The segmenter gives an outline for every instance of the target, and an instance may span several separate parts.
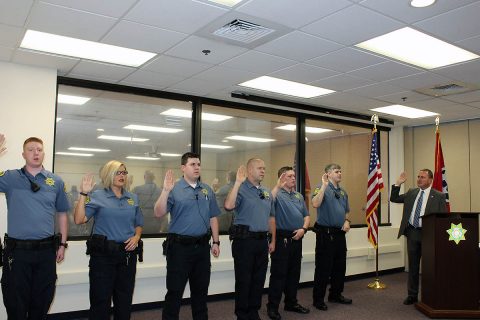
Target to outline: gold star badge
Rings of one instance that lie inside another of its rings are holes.
[[[465,228],[464,230],[461,223],[457,225],[451,223],[451,228],[445,231],[450,235],[449,237],[449,241],[456,241],[454,242],[458,245],[460,241],[465,240],[465,234],[467,231]]]
[[[134,200],[130,198],[127,200],[127,203],[132,206],[134,205]]]
[[[45,180],[45,184],[46,184],[50,186],[54,186],[55,184],[55,182],[53,178],[46,178]]]

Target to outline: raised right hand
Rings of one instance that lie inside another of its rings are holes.
[[[236,178],[236,182],[238,182],[242,183],[246,180],[247,174],[246,176],[246,171],[247,171],[245,166],[243,165],[242,165],[238,168]]]
[[[0,134],[0,155],[6,150],[5,141],[5,136],[2,134]]]
[[[92,191],[96,183],[95,182],[94,176],[93,173],[87,173],[82,179],[80,187],[80,192],[88,193]]]
[[[277,186],[279,188],[284,188],[287,182],[286,179],[286,172],[285,172],[281,174],[277,181],[276,187]]]
[[[167,170],[164,180],[163,189],[168,192],[172,190],[174,186],[174,178],[173,171],[171,170]]]
[[[407,180],[407,175],[405,171],[403,172],[402,172],[396,182],[396,185],[400,186],[402,184]]]
[[[326,186],[328,186],[329,181],[328,176],[327,172],[326,174],[325,172],[322,176],[322,184]]]

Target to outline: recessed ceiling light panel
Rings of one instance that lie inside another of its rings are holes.
[[[159,114],[165,115],[184,118],[191,118],[192,116],[192,111],[190,110],[181,109],[175,108],[171,108]],[[232,118],[231,116],[222,115],[202,112],[202,120],[211,121],[223,121]]]
[[[112,150],[106,149],[91,148],[75,147],[69,147],[68,150],[79,151],[99,152],[109,152]]]
[[[131,124],[133,125],[128,125],[123,128],[126,129],[132,130],[147,131],[156,132],[171,133],[177,133],[183,131],[183,129],[178,129],[162,127],[145,126],[141,125],[135,125]]]
[[[236,135],[232,136],[226,137],[226,139],[233,140],[243,141],[252,142],[258,142],[262,143],[271,142],[275,141],[275,139],[265,138],[254,137],[248,136],[243,136]]]
[[[125,136],[117,136],[105,135],[101,135],[96,138],[100,139],[109,140],[119,141],[138,142],[144,142],[149,140],[150,139],[142,138],[137,138]]]
[[[62,94],[58,94],[57,98],[57,102],[59,103],[66,104],[78,105],[82,105],[89,101],[91,99],[87,97],[75,96]]]
[[[411,3],[410,3],[412,7],[420,8],[427,7],[433,4],[437,0],[411,0]]]
[[[389,106],[372,109],[369,109],[373,111],[403,117],[413,119],[417,118],[421,118],[433,116],[437,116],[439,114],[428,111],[420,109],[405,106],[401,105],[393,105]]]
[[[309,133],[322,133],[332,131],[334,130],[328,129],[313,127],[309,127],[308,125],[305,129],[306,132]],[[285,125],[277,127],[275,128],[277,129],[291,131],[296,131],[296,125],[290,124],[289,125]]]
[[[74,156],[87,157],[91,157],[94,155],[92,154],[80,153],[64,152],[57,152],[54,154],[68,156]]]

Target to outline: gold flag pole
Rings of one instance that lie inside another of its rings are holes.
[[[367,286],[368,288],[377,290],[384,289],[388,286],[387,285],[381,282],[379,278],[378,267],[378,250],[379,240],[379,236],[377,233],[377,245],[375,249],[376,269],[376,274],[374,282],[368,284]],[[371,117],[371,121],[373,122],[374,127],[373,132],[376,132],[376,126],[379,120],[378,116],[379,115],[375,114]]]

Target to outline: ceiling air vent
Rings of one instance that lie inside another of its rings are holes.
[[[452,95],[456,94],[465,93],[471,91],[478,90],[479,86],[474,84],[469,84],[461,82],[454,82],[446,84],[438,85],[433,86],[435,87],[421,88],[414,91],[431,96],[436,97]]]
[[[232,40],[238,41],[244,43],[250,43],[259,39],[275,31],[275,30],[253,23],[240,19],[236,19],[231,22],[227,24],[213,32],[214,35]]]

